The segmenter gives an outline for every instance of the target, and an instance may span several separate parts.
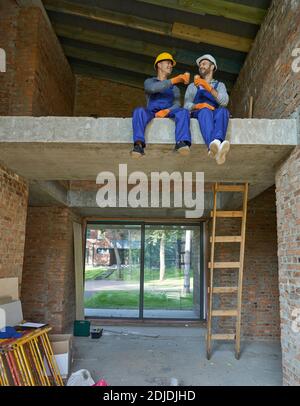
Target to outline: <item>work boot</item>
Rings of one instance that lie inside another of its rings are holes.
[[[175,151],[179,153],[180,155],[185,156],[189,155],[190,151],[190,147],[183,141],[178,143],[175,146]]]
[[[226,140],[222,142],[219,148],[219,151],[216,157],[216,161],[218,165],[224,164],[226,159],[226,155],[230,149],[230,143]]]
[[[131,152],[131,156],[136,159],[140,158],[144,155],[145,155],[144,151],[144,147],[140,144],[135,144],[132,151]]]
[[[217,139],[214,139],[209,145],[209,151],[208,153],[209,157],[214,158],[216,158],[217,154],[218,154],[220,145],[221,145],[221,141]]]

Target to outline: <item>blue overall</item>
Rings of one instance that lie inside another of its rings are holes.
[[[207,108],[196,110],[191,113],[191,118],[197,118],[199,123],[200,129],[205,142],[208,147],[214,139],[219,139],[222,143],[225,139],[229,120],[229,113],[228,109],[224,107],[220,107],[219,105],[211,93],[204,89],[199,87],[193,102],[195,104],[202,103],[206,103],[214,107],[216,110],[211,110]],[[215,90],[217,88],[218,82],[216,82],[214,86]]]
[[[133,127],[133,140],[135,145],[137,141],[142,141],[142,146],[145,147],[145,137],[144,135],[147,124],[155,117],[155,113],[161,110],[168,109],[172,106],[174,101],[173,84],[171,87],[162,92],[151,94],[150,93],[147,108],[140,107],[135,109],[133,113],[132,123]],[[190,115],[188,110],[183,108],[178,107],[170,111],[170,113],[165,117],[175,119],[175,136],[176,144],[183,141],[190,145],[191,145],[190,120]]]

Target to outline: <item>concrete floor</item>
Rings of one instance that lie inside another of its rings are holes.
[[[89,370],[95,381],[104,378],[110,386],[165,386],[177,384],[187,386],[208,386],[212,385],[221,386],[247,385],[258,386],[278,386],[282,384],[281,348],[279,342],[242,342],[242,351],[240,361],[236,360],[234,356],[234,344],[227,342],[215,342],[212,358],[208,361],[205,354],[205,329],[197,327],[173,327],[105,326],[101,339],[74,337],[74,344],[72,373],[82,368]]]

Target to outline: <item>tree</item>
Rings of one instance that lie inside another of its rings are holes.
[[[191,255],[191,230],[186,230],[185,235],[185,245],[184,264],[184,291],[183,289],[184,294],[186,294],[190,293],[190,275]]]
[[[160,281],[164,280],[165,274],[165,245],[166,237],[164,231],[161,235],[160,242]]]
[[[154,246],[156,246],[159,242],[160,252],[159,256],[160,260],[160,281],[164,280],[165,276],[165,269],[166,271],[165,263],[166,243],[171,242],[176,243],[178,238],[182,236],[182,230],[174,229],[167,229],[163,229],[151,230],[146,236],[146,241]]]

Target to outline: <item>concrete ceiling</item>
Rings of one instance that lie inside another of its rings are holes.
[[[276,170],[299,142],[296,119],[281,120],[231,119],[228,130],[227,138],[232,144],[226,163],[220,166],[207,156],[207,149],[204,143],[196,120],[191,120],[191,128],[193,143],[189,157],[180,157],[173,151],[174,139],[174,123],[168,119],[154,119],[147,128],[146,137],[149,141],[146,150],[146,156],[139,160],[133,160],[129,153],[132,146],[132,134],[131,119],[68,117],[0,117],[0,162],[30,181],[31,205],[42,205],[55,204],[72,207],[85,215],[96,215],[100,211],[95,198],[97,187],[87,188],[76,187],[76,181],[92,181],[95,185],[97,176],[100,172],[111,171],[119,179],[119,164],[127,165],[128,176],[135,171],[143,172],[148,178],[149,183],[151,173],[165,171],[170,174],[175,171],[183,177],[186,172],[192,173],[194,183],[196,172],[204,172],[205,183],[218,182],[239,183],[250,182],[249,199],[253,198],[274,184]],[[114,209],[114,216],[125,212],[130,216],[142,215],[145,209]],[[222,199],[221,206],[238,206],[240,201]],[[183,210],[171,207],[167,211],[175,217],[181,217]],[[165,216],[166,209],[149,209],[149,217],[152,211],[157,215]],[[206,207],[211,208],[211,196],[206,196]],[[101,213],[111,217],[112,211],[101,209]],[[63,184],[62,180],[71,181],[71,190]],[[44,194],[49,196],[48,201]]]

